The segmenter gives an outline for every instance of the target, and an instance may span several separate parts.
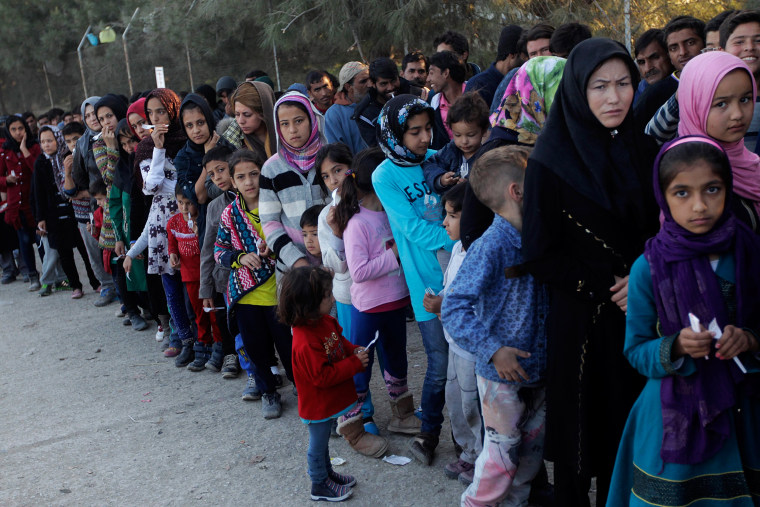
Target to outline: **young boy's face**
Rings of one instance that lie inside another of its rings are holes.
[[[64,135],[64,139],[68,148],[71,153],[73,153],[76,146],[76,144],[79,138],[81,138],[81,134],[75,133],[73,134]]]
[[[483,136],[485,132],[477,124],[462,121],[451,124],[451,129],[456,147],[462,151],[465,158],[470,158],[481,146]]]
[[[446,230],[449,237],[454,241],[458,241],[460,238],[460,222],[461,210],[456,212],[450,202],[446,202],[445,207],[445,217],[443,223],[443,225]]]
[[[210,161],[206,166],[207,173],[211,178],[212,182],[223,191],[229,190],[232,186],[232,177],[230,173],[229,166],[226,161]]]
[[[252,162],[244,161],[236,164],[234,168],[234,174],[232,178],[232,185],[238,190],[246,201],[258,199],[259,193],[259,184],[260,168]]]
[[[318,229],[316,225],[312,226],[304,226],[302,229],[302,235],[306,249],[310,254],[317,257],[321,257],[321,251],[318,239]]]
[[[97,194],[93,196],[96,200],[98,207],[105,209],[107,205],[107,195],[105,194]]]
[[[197,207],[193,203],[190,199],[181,194],[177,194],[176,197],[179,211],[182,213],[184,219],[187,221],[188,217],[188,214],[193,218],[197,217],[198,211]]]

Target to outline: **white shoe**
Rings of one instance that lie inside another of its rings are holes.
[[[155,335],[155,338],[157,342],[161,342],[163,340],[164,336],[164,331],[162,326],[160,325],[159,324],[158,329]]]

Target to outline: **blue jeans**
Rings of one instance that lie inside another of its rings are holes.
[[[28,270],[28,276],[37,277],[38,273],[36,269],[36,262],[34,253],[35,249],[36,233],[36,229],[29,227],[22,227],[16,231],[18,239],[20,253]]]
[[[370,350],[368,367],[354,376],[355,387],[359,398],[359,408],[350,412],[355,413],[360,407],[363,418],[372,417],[375,412],[369,387],[376,348],[386,383],[389,389],[403,381],[403,390],[406,391],[406,381],[408,365],[406,351],[406,324],[404,308],[386,312],[373,313],[361,312],[352,306],[350,342],[356,345],[365,346],[374,339],[375,333],[379,332],[380,338]],[[366,392],[366,399],[361,398]]]
[[[332,471],[329,454],[329,442],[333,419],[329,419],[326,421],[307,424],[309,432],[309,442],[307,454],[308,473],[313,483],[320,483],[328,478],[328,471]]]
[[[176,327],[177,337],[176,339],[173,332],[170,339],[170,346],[175,347],[181,347],[183,343],[192,342],[194,337],[191,322],[188,316],[186,301],[186,293],[185,288],[181,280],[181,274],[177,272],[172,275],[165,273],[161,275],[163,285],[166,296],[167,304],[171,317],[173,331]]]
[[[441,322],[437,317],[429,320],[417,322],[427,357],[427,368],[423,385],[421,403],[422,410],[421,421],[421,432],[439,435],[444,418],[443,411],[445,400],[445,389],[447,377],[448,359],[448,344],[445,339]]]

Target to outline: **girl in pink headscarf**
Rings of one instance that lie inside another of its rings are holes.
[[[750,69],[741,59],[724,52],[710,52],[695,57],[682,71],[678,94],[680,110],[679,136],[692,135],[701,135],[710,137],[717,141],[728,155],[733,173],[735,198],[733,204],[735,215],[750,226],[756,232],[760,232],[760,157],[745,148],[743,140],[752,119],[757,93],[755,81]]]

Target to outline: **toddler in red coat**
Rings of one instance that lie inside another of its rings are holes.
[[[298,411],[302,421],[309,427],[308,472],[312,482],[311,493],[312,500],[342,501],[352,495],[351,487],[356,484],[355,478],[334,472],[330,462],[328,446],[333,421],[354,407],[357,401],[357,395],[354,387],[353,376],[365,369],[369,361],[367,350],[352,344],[342,336],[342,329],[329,313],[334,303],[331,273],[319,267],[301,267],[290,270],[283,279],[278,309],[279,319],[292,327],[293,338],[292,353],[293,374],[298,391]]]

